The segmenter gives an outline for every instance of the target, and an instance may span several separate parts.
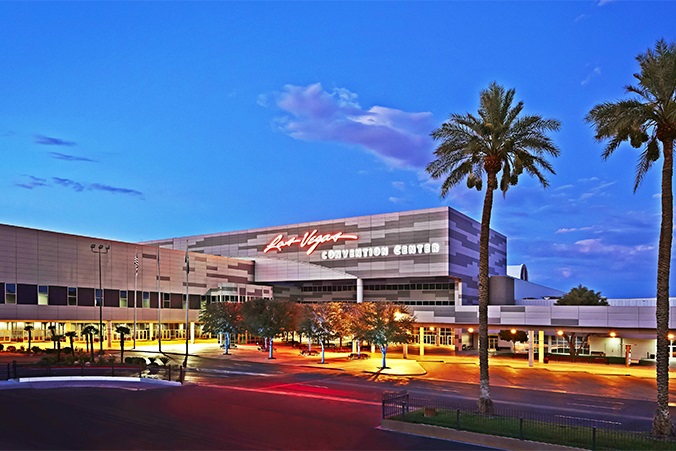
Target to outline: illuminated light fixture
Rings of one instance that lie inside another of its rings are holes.
[[[306,232],[301,239],[298,235],[291,237],[286,237],[282,234],[277,235],[273,240],[268,243],[263,252],[267,253],[272,250],[281,251],[291,246],[296,245],[302,249],[307,248],[306,254],[311,255],[320,244],[332,241],[336,243],[340,240],[355,240],[359,239],[358,235],[339,232],[324,234],[318,234],[317,228],[310,232]]]
[[[471,333],[475,332],[474,331],[474,329],[475,328],[472,327],[468,328],[468,332]]]
[[[557,333],[558,336],[563,336],[564,334],[565,333],[561,330],[558,330]]]
[[[675,336],[673,333],[669,333],[667,337],[670,340],[674,340]]]
[[[516,332],[516,329],[512,329],[510,330],[511,334],[516,334],[517,330]]]
[[[617,336],[616,332],[612,331],[610,333],[610,337],[613,338],[615,338]]]
[[[429,329],[430,331],[434,331],[435,329],[434,325],[433,327],[432,325]]]

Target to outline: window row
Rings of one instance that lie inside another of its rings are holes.
[[[0,304],[50,305],[61,306],[100,306],[126,308],[133,308],[135,301],[138,308],[158,308],[158,296],[156,292],[138,291],[135,296],[134,291],[104,289],[103,292],[97,288],[69,287],[7,283],[0,283]],[[169,293],[161,292],[162,308],[185,309],[185,294]],[[201,302],[206,300],[207,296],[190,295],[190,309],[199,309]]]
[[[364,284],[364,291],[403,291],[424,290],[447,291],[454,289],[454,283],[412,283],[408,284]],[[329,292],[352,291],[356,291],[356,284],[350,285],[338,285],[316,286],[302,286],[302,292]]]

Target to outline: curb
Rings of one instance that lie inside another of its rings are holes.
[[[517,439],[508,437],[502,437],[452,429],[437,426],[403,422],[394,420],[384,419],[381,422],[380,429],[412,435],[416,435],[489,447],[505,450],[524,451],[570,451],[580,449],[563,446]]]

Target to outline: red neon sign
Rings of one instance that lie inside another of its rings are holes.
[[[357,240],[359,235],[351,234],[346,234],[342,232],[330,233],[321,235],[317,233],[316,229],[310,232],[306,232],[302,237],[296,236],[284,238],[283,234],[278,235],[268,244],[264,250],[264,254],[274,249],[280,252],[284,249],[296,244],[301,249],[308,247],[306,254],[311,255],[320,244],[332,241],[335,243],[341,240]]]

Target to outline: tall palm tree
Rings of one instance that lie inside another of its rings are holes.
[[[632,99],[601,103],[593,108],[585,119],[595,127],[597,141],[609,140],[602,156],[605,160],[626,140],[634,147],[642,149],[636,171],[635,192],[647,172],[660,157],[660,146],[664,157],[661,182],[661,221],[658,250],[656,301],[657,340],[656,367],[657,391],[657,408],[653,422],[653,433],[660,435],[672,435],[672,427],[668,405],[669,373],[668,331],[669,321],[669,287],[671,252],[673,235],[673,147],[676,136],[676,44],[659,40],[653,49],[637,56],[641,71],[634,75],[639,85],[628,85],[625,92],[635,95]]]
[[[75,356],[74,349],[74,345],[73,341],[76,336],[77,338],[77,332],[73,331],[68,331],[70,332],[66,332],[64,335],[69,338],[70,347],[71,349],[71,353],[73,357]]]
[[[30,325],[26,325],[24,328],[24,332],[25,330],[28,334],[28,352],[30,355],[31,350],[32,336],[32,331],[34,330],[34,326]]]
[[[121,363],[124,363],[124,350],[125,336],[130,334],[131,332],[130,328],[128,326],[124,325],[118,325],[115,330],[120,336],[120,343],[121,355],[120,359]]]
[[[98,334],[98,329],[96,326],[92,325],[88,325],[83,328],[82,333],[82,334],[86,336],[90,347],[90,349],[92,361],[94,360],[94,335]]]
[[[488,300],[490,223],[493,203],[493,192],[498,188],[505,194],[509,187],[517,184],[519,177],[524,171],[537,179],[545,188],[549,184],[542,172],[555,173],[546,156],[559,156],[559,151],[546,133],[560,129],[560,121],[533,115],[520,116],[523,109],[523,101],[513,105],[515,89],[506,90],[494,82],[480,93],[480,104],[477,117],[471,114],[452,114],[448,120],[432,133],[433,138],[441,142],[435,151],[436,159],[425,168],[433,179],[445,178],[441,186],[441,196],[445,197],[451,188],[466,179],[468,188],[482,189],[484,176],[486,180],[486,192],[484,197],[481,223],[479,259],[479,329],[480,387],[479,410],[486,414],[493,414],[493,404],[490,396],[488,362]]]

